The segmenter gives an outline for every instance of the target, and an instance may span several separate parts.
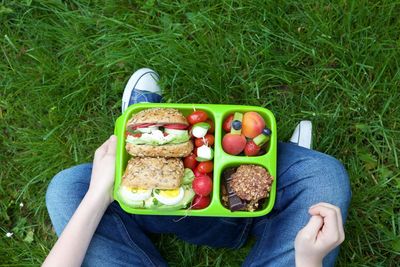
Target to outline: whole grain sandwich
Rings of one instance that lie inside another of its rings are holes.
[[[128,162],[118,192],[121,200],[127,205],[132,208],[141,208],[163,210],[174,210],[184,208],[188,206],[192,200],[195,194],[191,186],[194,176],[193,172],[189,169],[185,169],[181,160],[177,158],[161,158],[139,157],[132,157]]]
[[[176,109],[168,108],[153,108],[143,110],[133,115],[131,119],[128,121],[126,131],[127,135],[126,140],[126,151],[133,156],[142,157],[184,157],[189,155],[193,149],[193,146],[187,129],[189,125],[184,115]]]

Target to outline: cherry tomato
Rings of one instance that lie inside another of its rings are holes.
[[[156,125],[155,123],[144,123],[140,124],[130,127],[134,130],[138,128],[144,128]]]
[[[210,203],[210,198],[209,196],[205,196],[195,195],[192,202],[192,208],[195,209],[202,209],[207,207]]]
[[[255,144],[253,140],[251,140],[247,142],[244,149],[244,152],[246,156],[254,156],[258,155],[259,151],[260,151],[260,147],[259,146]]]
[[[213,169],[213,162],[211,161],[203,161],[205,162],[201,162],[197,165],[196,170],[201,173],[208,173],[212,171]]]
[[[192,153],[189,156],[185,157],[183,163],[184,163],[184,167],[186,168],[190,168],[190,169],[194,170],[197,165],[198,162],[196,160],[196,155]]]
[[[141,137],[142,134],[140,133],[132,133],[128,131],[126,131],[126,136]]]
[[[208,145],[208,146],[212,146],[213,145],[215,140],[213,135],[209,134],[206,134],[204,138],[205,138]],[[195,141],[195,146],[198,147],[202,146],[204,143],[204,142],[203,138],[196,138]]]
[[[231,124],[233,120],[234,116],[234,114],[229,115],[224,121],[223,124],[223,128],[225,132],[230,132],[231,128]]]
[[[204,111],[198,110],[196,111],[195,111],[187,117],[188,122],[193,125],[194,124],[201,122],[205,122],[208,118],[208,115]]]
[[[209,124],[211,126],[209,130],[208,128],[208,132],[210,133],[214,133],[215,131],[215,126],[214,122],[210,119],[207,119],[205,122]]]
[[[188,128],[188,126],[183,124],[166,124],[162,127],[169,129],[172,129],[183,130]]]
[[[203,196],[207,196],[211,193],[212,189],[212,179],[206,175],[202,175],[195,178],[192,183],[192,187],[194,191],[197,195]]]
[[[193,155],[194,153],[197,157],[197,148],[196,146],[193,150]]]

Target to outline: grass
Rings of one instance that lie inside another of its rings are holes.
[[[112,133],[115,120],[119,115],[122,89],[133,70],[148,65],[161,73],[165,97],[168,102],[223,103],[256,105],[269,108],[276,114],[280,140],[287,140],[295,124],[301,119],[312,119],[315,129],[315,148],[338,158],[345,164],[351,178],[353,198],[346,227],[346,239],[338,259],[338,266],[396,266],[400,260],[400,175],[399,171],[400,123],[400,61],[400,2],[391,0],[373,1],[358,0],[324,1],[151,1],[37,1],[1,1],[0,6],[0,206],[0,265],[39,265],[56,240],[46,211],[44,197],[47,186],[53,175],[62,169],[79,163],[91,161],[94,149]],[[158,243],[163,254],[172,266],[238,266],[250,249],[250,243],[237,252],[188,245],[170,236],[162,236]],[[8,232],[15,233],[10,239],[4,235]]]

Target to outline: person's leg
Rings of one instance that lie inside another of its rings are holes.
[[[289,143],[279,143],[278,148],[278,163],[277,196],[273,212],[263,217],[255,219],[253,223],[252,233],[256,238],[256,242],[245,261],[243,266],[295,266],[294,241],[299,230],[304,227],[310,217],[308,210],[310,206],[319,202],[327,202],[340,207],[344,221],[345,221],[351,196],[349,178],[342,164],[333,157]],[[333,266],[339,250],[337,248],[324,258],[324,266]]]
[[[156,216],[136,215],[135,218],[139,225],[148,232],[161,234],[166,233],[174,234],[183,241],[193,244],[219,248],[240,248],[247,240],[251,227],[252,219],[232,218],[206,217],[189,216],[187,217],[165,216]]]
[[[85,257],[83,266],[166,266],[165,262],[153,244],[131,215],[123,212],[117,203],[113,202],[106,211],[92,239]],[[48,187],[46,197],[46,204],[53,225],[58,236],[60,235],[82,200],[88,189],[92,170],[92,164],[83,164],[62,171],[55,176]]]

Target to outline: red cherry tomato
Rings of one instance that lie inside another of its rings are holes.
[[[128,131],[126,131],[126,136],[141,137],[142,134],[140,133],[132,133]]]
[[[184,163],[184,167],[186,168],[190,168],[190,169],[194,170],[197,165],[196,155],[192,153],[189,156],[185,157],[183,163]]]
[[[208,129],[208,133],[214,133],[215,131],[215,126],[214,122],[210,119],[207,119],[206,122],[207,123],[210,125],[210,129]]]
[[[171,129],[184,130],[188,128],[188,126],[183,124],[167,124],[163,125],[164,128]]]
[[[234,116],[234,114],[229,115],[224,121],[223,124],[223,128],[225,132],[230,132],[231,128],[231,124],[233,120]]]
[[[198,110],[196,111],[195,111],[187,117],[188,122],[193,125],[194,124],[201,122],[205,122],[208,118],[208,115],[204,111]]]
[[[245,148],[244,147],[244,152],[246,156],[254,156],[258,155],[259,151],[260,151],[260,147],[259,146],[255,144],[253,140],[251,140],[247,142]]]
[[[213,145],[215,140],[213,135],[209,134],[206,134],[204,138],[205,138],[208,146],[212,146]],[[196,138],[195,141],[195,145],[196,147],[200,147],[200,146],[204,145],[204,141],[203,138]]]
[[[210,203],[210,197],[208,196],[203,196],[195,195],[192,202],[192,208],[195,209],[202,209],[207,207]]]
[[[197,195],[203,196],[207,196],[211,193],[212,189],[212,182],[211,178],[206,175],[202,175],[202,176],[197,177],[193,180],[192,185],[192,187],[194,191]]]
[[[212,172],[213,168],[213,162],[211,161],[204,161],[206,162],[201,162],[197,165],[196,169],[198,172],[206,174],[207,173]]]
[[[138,128],[145,128],[156,125],[155,123],[141,123],[143,124],[140,124],[130,127],[134,130]]]

